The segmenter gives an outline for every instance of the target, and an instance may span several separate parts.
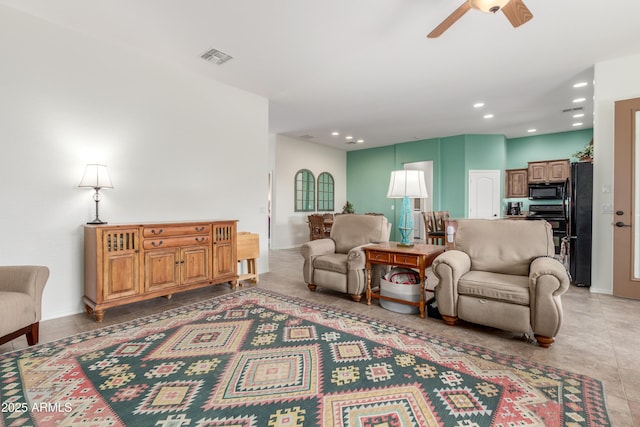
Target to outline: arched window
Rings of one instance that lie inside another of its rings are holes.
[[[312,172],[306,169],[300,169],[295,176],[295,211],[300,212],[315,211],[315,178]]]
[[[334,179],[331,174],[327,172],[324,172],[319,175],[318,180],[317,199],[318,197],[318,211],[334,211]]]

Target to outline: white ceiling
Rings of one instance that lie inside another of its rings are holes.
[[[424,37],[465,0],[15,0],[0,0],[3,4],[88,35],[269,98],[270,104],[270,131],[350,150],[375,147],[412,140],[463,134],[503,134],[510,138],[532,135],[526,130],[536,128],[536,135],[593,127],[593,65],[597,62],[640,52],[640,0],[524,0],[535,18],[515,30],[501,13],[493,15],[471,10],[437,40]],[[232,55],[233,59],[221,66],[202,60],[199,55],[213,47]],[[561,110],[584,107],[583,125],[574,128],[572,114]],[[363,144],[345,144],[345,135],[366,140]],[[575,90],[572,86],[576,81],[589,81],[588,87]],[[575,105],[571,100],[581,96],[588,101]],[[475,110],[472,105],[481,100],[486,106]],[[482,119],[487,112],[494,114],[494,119]],[[339,137],[330,136],[334,129],[342,133]]]

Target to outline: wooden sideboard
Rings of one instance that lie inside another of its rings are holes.
[[[97,322],[103,321],[105,309],[161,296],[169,297],[174,293],[230,281],[233,288],[237,285],[237,220],[211,221],[141,224],[97,225],[86,225],[84,231],[85,261],[85,283],[83,300],[88,314],[94,314]]]

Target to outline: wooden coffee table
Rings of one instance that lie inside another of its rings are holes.
[[[421,244],[417,243],[410,247],[399,246],[398,242],[390,242],[366,246],[364,249],[366,254],[367,286],[366,292],[367,304],[371,305],[371,298],[376,298],[419,307],[420,315],[421,319],[425,317],[425,300],[424,296],[425,274],[425,269],[428,268],[436,257],[445,251],[445,246]],[[418,270],[420,278],[420,300],[415,302],[380,295],[380,293],[373,292],[371,286],[371,264],[378,264],[392,266],[413,268]]]

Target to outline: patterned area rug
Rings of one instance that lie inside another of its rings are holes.
[[[451,342],[424,332],[384,323],[369,318],[254,288],[240,291],[182,308],[0,356],[0,398],[2,405],[0,425],[13,426],[180,426],[254,427],[333,426],[399,427],[416,426],[610,426],[600,381],[459,342]]]

